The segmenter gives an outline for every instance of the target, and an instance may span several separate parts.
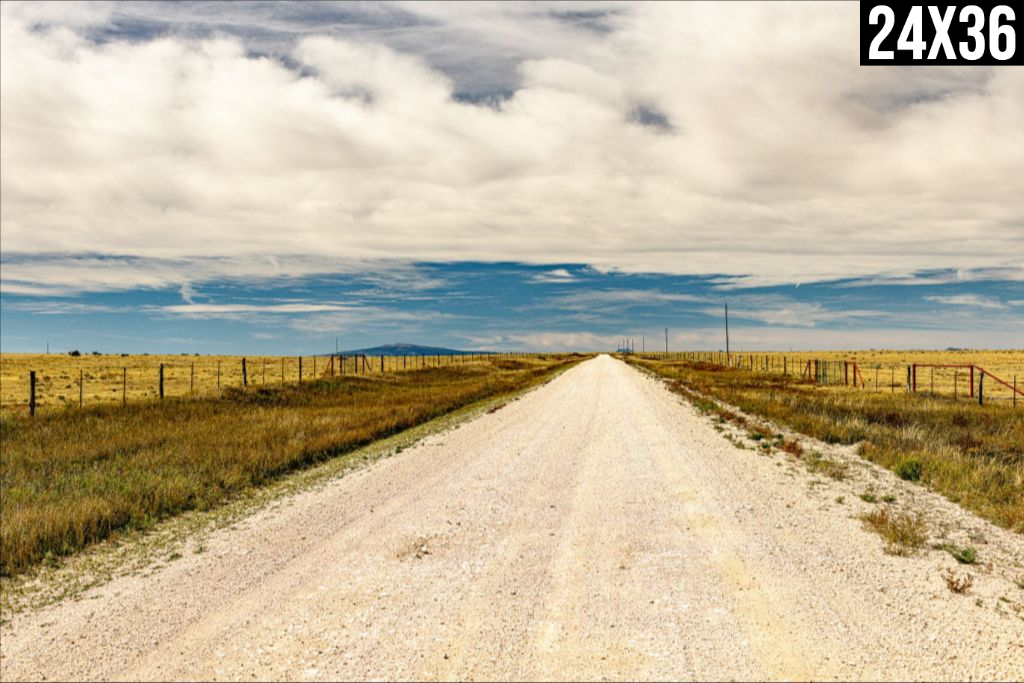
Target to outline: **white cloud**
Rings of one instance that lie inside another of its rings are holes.
[[[529,281],[534,283],[545,284],[551,283],[560,284],[564,284],[580,282],[571,272],[564,268],[558,268],[539,273],[531,277]]]
[[[730,325],[730,343],[732,352],[755,351],[796,351],[862,349],[942,349],[950,347],[983,349],[1000,348],[1019,348],[1024,328],[1018,324],[1004,329],[928,329],[865,325],[850,329],[832,329],[789,326],[758,327]],[[675,350],[692,350],[725,349],[723,328],[693,328],[670,335],[670,347]]]
[[[926,296],[925,299],[929,301],[951,305],[988,309],[1001,309],[1006,308],[1006,304],[992,298],[974,294],[961,294],[963,295],[935,296]]]
[[[353,39],[307,36],[289,50],[300,71],[249,53],[239,38],[193,40],[175,35],[150,40],[90,42],[83,29],[107,20],[109,9],[89,10],[56,28],[38,31],[31,26],[61,20],[6,2],[0,32],[0,190],[5,252],[59,259],[93,253],[156,260],[165,270],[101,264],[57,283],[45,258],[4,267],[4,292],[37,293],[75,287],[183,286],[197,261],[213,276],[234,273],[295,275],[317,262],[508,260],[536,263],[589,263],[601,269],[727,275],[758,282],[792,282],[949,268],[1024,270],[1024,189],[1019,182],[1024,136],[1024,71],[1010,68],[861,68],[857,62],[856,4],[651,4],[614,7],[603,31],[570,30],[534,6],[460,8],[416,3],[404,9],[469,35],[490,60],[504,50],[520,60],[518,89],[506,100],[486,106],[455,100],[453,77],[429,66],[424,57]],[[639,106],[659,113],[668,126],[643,126],[634,114]]]
[[[667,303],[689,303],[708,302],[708,297],[682,293],[665,292],[655,289],[650,290],[636,289],[611,289],[609,290],[590,290],[551,297],[544,302],[550,306],[565,310],[574,310],[589,311],[597,309],[605,311],[612,309],[618,310],[640,306],[650,306]]]
[[[729,309],[730,319],[759,321],[771,325],[794,327],[814,327],[821,323],[832,323],[853,319],[883,319],[889,316],[890,312],[883,310],[827,307],[821,303],[810,301],[796,301],[781,295],[745,295],[737,301],[732,301]],[[724,316],[724,309],[717,307],[703,310],[708,316]]]
[[[254,304],[203,304],[187,303],[189,304],[158,306],[158,310],[166,313],[190,317],[223,317],[243,313],[280,314],[315,313],[319,312],[360,310],[356,307],[325,303]]]
[[[884,348],[888,349],[997,348],[1018,348],[1024,328],[1019,324],[1002,329],[962,329],[958,330],[863,326],[851,329],[830,329],[780,325],[768,327],[730,324],[731,350],[737,353],[755,351],[800,351]],[[546,351],[614,351],[621,343],[623,338],[632,338],[639,353],[642,343],[648,351],[664,351],[664,332],[661,328],[628,332],[621,335],[599,334],[586,331],[525,330],[471,338],[472,348],[484,349],[495,348]],[[698,327],[679,330],[669,327],[669,347],[671,351],[725,349],[724,327]]]
[[[617,349],[623,337],[614,335],[605,335],[582,331],[576,332],[541,331],[533,332],[515,333],[498,337],[491,348],[516,348],[535,351],[563,351],[567,349],[581,350],[610,351]],[[487,344],[479,346],[486,349]]]
[[[339,259],[313,255],[282,258],[256,255],[241,257],[140,258],[136,257],[112,258],[92,255],[70,256],[36,256],[4,262],[2,268],[2,288],[4,293],[49,296],[64,296],[78,293],[177,287],[184,301],[191,303],[187,297],[194,297],[196,285],[223,278],[235,280],[262,280],[323,274],[353,275],[374,288],[373,294],[379,297],[398,292],[409,298],[411,292],[421,292],[445,286],[448,282],[436,276],[427,276],[414,266],[395,261]]]

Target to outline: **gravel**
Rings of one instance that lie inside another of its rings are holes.
[[[836,491],[861,485],[858,481],[822,483],[784,454],[764,455],[734,446],[662,383],[604,355],[580,365],[518,400],[353,473],[279,502],[204,540],[204,550],[87,591],[79,599],[17,614],[0,629],[0,678],[14,679],[653,679],[1024,679],[1024,592],[1012,579],[1024,554],[1023,538],[979,520],[931,493],[914,500],[929,503],[929,520],[985,537],[978,554],[989,563],[960,568],[947,552],[928,550],[906,558],[887,554],[882,540],[855,518],[863,503],[835,503]],[[975,585],[962,596],[948,591],[941,572],[951,568],[972,573]],[[874,481],[896,480],[889,472],[870,471]]]

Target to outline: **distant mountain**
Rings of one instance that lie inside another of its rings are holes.
[[[467,351],[438,347],[424,346],[412,344],[389,344],[369,348],[341,351],[340,353],[344,355],[393,356],[415,356],[484,354],[492,352]]]

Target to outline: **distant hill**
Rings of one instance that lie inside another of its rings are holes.
[[[412,344],[389,344],[369,348],[341,351],[340,353],[344,355],[395,356],[461,355],[491,353],[478,351],[467,351],[438,347],[424,346]]]

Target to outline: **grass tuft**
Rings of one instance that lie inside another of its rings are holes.
[[[825,458],[819,451],[812,451],[804,457],[804,461],[808,469],[813,472],[818,472],[838,481],[845,479],[848,474],[848,464]]]
[[[968,573],[961,574],[952,570],[948,569],[942,574],[948,589],[953,593],[958,594],[965,594],[973,585],[973,576]]]
[[[799,457],[803,454],[804,450],[802,446],[798,441],[792,440],[784,440],[780,449],[795,456]]]
[[[896,464],[895,469],[896,474],[902,479],[908,481],[917,481],[921,479],[922,471],[922,465],[920,461],[915,458],[902,459]]]
[[[927,540],[927,532],[923,517],[902,512],[895,512],[887,507],[882,507],[859,517],[868,527],[883,537],[887,542],[887,552],[897,555],[907,555],[915,553]]]

